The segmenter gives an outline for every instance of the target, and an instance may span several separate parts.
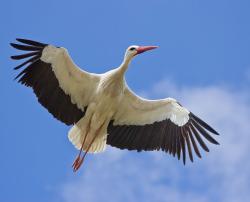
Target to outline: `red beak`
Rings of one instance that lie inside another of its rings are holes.
[[[146,51],[151,50],[159,47],[157,46],[141,46],[137,48],[137,54],[140,54]]]

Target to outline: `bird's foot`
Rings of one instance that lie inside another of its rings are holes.
[[[89,145],[88,146],[84,154],[83,155],[82,157],[81,155],[83,150],[84,142],[85,144],[86,135],[82,144],[82,146],[80,150],[79,154],[75,160],[72,166],[73,167],[73,171],[75,172],[79,169],[83,162],[85,157],[86,156],[88,152],[91,147],[91,146],[98,135],[99,133],[99,129]]]
[[[83,162],[85,156],[81,157],[79,154],[72,165],[74,173],[75,172],[80,168]]]

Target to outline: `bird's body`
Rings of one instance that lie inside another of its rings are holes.
[[[123,149],[134,150],[162,150],[180,158],[182,153],[184,164],[186,157],[186,149],[192,162],[193,160],[192,147],[197,155],[201,157],[196,141],[205,151],[209,151],[201,136],[214,144],[218,144],[209,133],[219,134],[207,124],[178,103],[175,99],[169,98],[158,100],[150,100],[144,99],[138,96],[130,90],[126,83],[124,75],[132,59],[137,55],[143,52],[156,48],[155,46],[147,46],[143,47],[135,46],[130,46],[126,51],[123,61],[120,66],[109,71],[103,74],[97,74],[89,73],[77,67],[72,60],[66,49],[25,39],[16,39],[26,45],[14,44],[10,44],[15,48],[26,51],[32,51],[29,53],[11,57],[17,60],[27,58],[31,58],[14,69],[18,69],[29,63],[29,65],[15,78],[20,78],[18,81],[27,86],[32,87],[40,103],[56,118],[68,125],[73,125],[68,134],[69,139],[80,152],[73,165],[75,171],[79,168],[87,152],[94,153],[104,151],[107,144]],[[82,150],[86,152],[81,158]]]
[[[81,149],[81,144],[85,135],[83,134],[89,133],[85,142],[86,143],[83,148],[85,151],[96,133],[98,132],[98,135],[96,139],[101,141],[96,141],[97,144],[92,144],[92,146],[89,150],[89,152],[99,152],[104,150],[106,146],[106,142],[108,133],[107,131],[108,125],[114,116],[115,113],[118,109],[124,94],[125,84],[118,69],[114,69],[100,76],[100,80],[97,89],[96,87],[96,92],[93,92],[93,97],[90,101],[85,116],[76,123],[74,127],[70,130],[69,134],[69,138],[71,142],[75,145],[77,149]],[[77,140],[76,134],[80,134],[75,131],[79,129],[83,131],[79,137],[81,138]]]

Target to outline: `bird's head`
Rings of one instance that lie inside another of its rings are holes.
[[[129,46],[126,51],[125,56],[125,60],[126,60],[130,61],[133,57],[144,52],[157,48],[159,47],[157,46],[143,46],[131,45],[133,46]]]

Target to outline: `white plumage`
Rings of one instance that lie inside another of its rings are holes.
[[[189,111],[183,107],[178,104],[176,100],[169,98],[158,100],[150,100],[144,99],[140,97],[131,91],[127,85],[124,92],[123,98],[120,104],[120,109],[116,113],[114,117],[114,125],[139,125],[152,124],[157,121],[161,121],[166,119],[170,119],[173,123],[179,126],[183,126],[188,122],[189,118]]]
[[[162,150],[180,158],[182,154],[184,164],[186,157],[186,149],[192,162],[193,160],[192,148],[199,158],[201,156],[196,141],[204,150],[209,151],[201,136],[202,137],[214,144],[218,144],[209,133],[219,134],[207,124],[178,103],[175,99],[169,98],[157,100],[149,100],[140,97],[130,90],[125,81],[124,75],[132,59],[137,55],[143,52],[156,48],[155,46],[130,46],[126,51],[123,62],[119,67],[102,74],[97,74],[86,72],[75,65],[65,48],[50,45],[25,39],[16,39],[23,44],[18,44],[10,43],[14,48],[30,52],[22,55],[12,56],[12,59],[18,60],[28,58],[29,59],[14,69],[18,69],[26,65],[28,66],[17,76],[22,84],[32,87],[40,102],[54,117],[68,125],[73,125],[68,134],[69,139],[76,148],[80,150],[79,154],[73,165],[75,171],[80,167],[87,152],[95,153],[104,151],[107,144],[123,149],[135,150],[139,151],[144,150]],[[85,152],[82,158],[81,155],[83,149]]]
[[[82,70],[76,66],[68,54],[68,51],[64,48],[57,48],[53,46],[49,45],[50,46],[46,46],[42,52],[41,61],[51,64],[52,69],[58,81],[60,86],[67,95],[70,95],[72,103],[76,104],[81,110],[84,110],[84,107],[88,105],[93,98],[95,90],[96,90],[100,79],[100,76],[88,73]]]

